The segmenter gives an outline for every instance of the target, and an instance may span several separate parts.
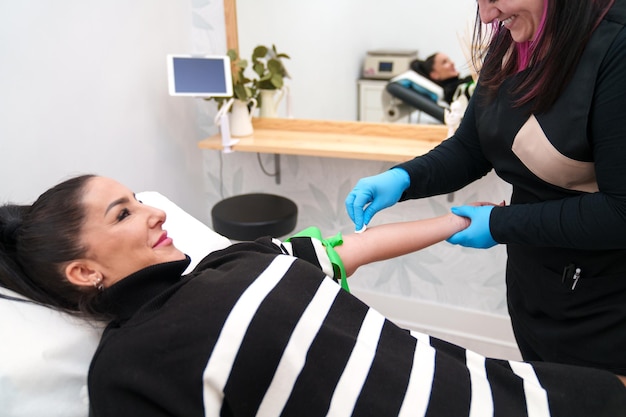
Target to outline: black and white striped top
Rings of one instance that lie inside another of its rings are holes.
[[[236,245],[208,256],[190,276],[179,278],[187,262],[177,262],[150,267],[121,281],[103,293],[101,303],[118,317],[107,329],[93,362],[89,378],[92,416],[126,416],[451,416],[611,417],[626,415],[626,390],[614,376],[606,372],[553,364],[532,364],[490,359],[429,336],[400,329],[376,311],[341,289],[329,276],[333,270],[318,240],[300,237],[288,243],[267,239]]]

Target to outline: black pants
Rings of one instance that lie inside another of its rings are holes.
[[[626,375],[626,251],[576,251],[557,248],[537,248],[509,245],[507,268],[507,294],[509,311],[516,339],[524,360],[564,363],[605,369],[617,374]],[[574,272],[580,269],[580,277],[574,285]]]

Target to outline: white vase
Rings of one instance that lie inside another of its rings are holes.
[[[280,103],[285,93],[285,87],[277,90],[261,89],[259,90],[260,98],[260,117],[274,118],[277,117],[278,109]]]
[[[238,99],[234,99],[229,120],[230,132],[230,136],[237,137],[249,136],[253,134],[252,117],[257,105],[256,99],[252,98],[245,102]],[[249,107],[250,103],[252,107]]]

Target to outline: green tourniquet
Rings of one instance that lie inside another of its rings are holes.
[[[300,237],[311,237],[320,240],[323,245],[326,249],[327,254],[336,272],[338,268],[340,276],[340,282],[341,286],[345,291],[350,292],[347,281],[347,277],[344,265],[340,257],[333,247],[343,244],[343,241],[341,231],[334,236],[324,239],[322,237],[320,229],[314,226],[311,226],[297,233],[287,240],[288,242],[291,238]]]

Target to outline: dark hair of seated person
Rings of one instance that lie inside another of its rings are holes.
[[[46,191],[31,205],[18,205],[8,204],[0,206],[0,285],[28,298],[33,302],[75,314],[81,311],[90,316],[98,315],[90,310],[90,302],[98,293],[96,288],[82,288],[72,284],[64,278],[63,266],[68,262],[83,256],[86,250],[79,241],[80,232],[85,216],[81,200],[86,183],[94,175],[82,175],[65,181]]]

